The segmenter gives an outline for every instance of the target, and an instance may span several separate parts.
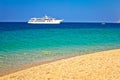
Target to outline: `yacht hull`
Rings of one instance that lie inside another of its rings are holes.
[[[57,20],[59,21],[49,22],[27,22],[30,24],[59,24],[63,21],[61,20]]]

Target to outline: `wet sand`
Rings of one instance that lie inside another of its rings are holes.
[[[0,77],[0,80],[120,80],[120,49],[115,49],[117,50],[112,50],[99,52],[83,55],[70,58],[47,63],[41,65],[37,65],[34,67],[33,67],[23,70],[10,74]]]

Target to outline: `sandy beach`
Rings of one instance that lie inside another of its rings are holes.
[[[70,58],[66,59],[64,59],[48,63],[47,63],[33,67],[23,70],[10,74],[0,77],[0,80],[120,80],[120,49],[114,49],[116,50],[112,50],[99,52],[83,55]]]

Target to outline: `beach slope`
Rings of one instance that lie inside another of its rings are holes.
[[[120,49],[115,49],[117,50],[112,50],[99,52],[78,56],[66,59],[64,59],[48,63],[33,67],[23,70],[10,74],[0,77],[0,80],[120,80]]]

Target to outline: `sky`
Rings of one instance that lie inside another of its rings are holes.
[[[115,22],[119,20],[120,20],[120,0],[0,0],[0,22],[27,22],[30,18],[35,17],[44,17],[42,16],[46,15],[57,18],[58,19],[64,19],[65,22]]]

